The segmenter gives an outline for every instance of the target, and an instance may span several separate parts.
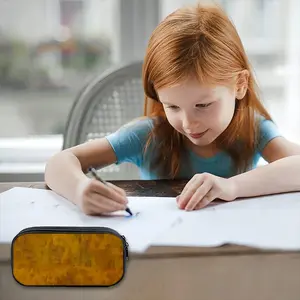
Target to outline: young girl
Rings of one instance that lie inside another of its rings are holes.
[[[185,178],[189,180],[182,192],[177,198],[177,205],[182,209],[191,210],[203,208],[216,198],[231,201],[239,197],[244,197],[300,190],[300,147],[282,137],[267,111],[261,103],[257,94],[255,80],[242,44],[235,28],[221,8],[198,5],[177,10],[160,23],[151,36],[144,61],[143,76],[145,95],[145,106],[148,116],[130,123],[104,138],[94,140],[60,152],[49,160],[45,172],[45,180],[50,188],[76,204],[87,214],[97,214],[125,209],[127,201],[125,192],[111,183],[110,188],[95,180],[88,178],[85,174],[90,166],[102,167],[115,163],[131,162],[139,167],[142,179]],[[256,168],[257,162],[261,156],[270,164]]]

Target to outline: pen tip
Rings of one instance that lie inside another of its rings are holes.
[[[133,214],[129,208],[126,208],[126,213],[127,211],[130,215],[134,215]]]

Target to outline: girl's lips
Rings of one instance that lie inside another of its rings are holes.
[[[189,136],[195,139],[202,137],[208,130],[207,128],[207,130],[201,133],[191,134],[189,134]]]

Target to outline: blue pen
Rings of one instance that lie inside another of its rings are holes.
[[[95,178],[104,184],[107,185],[107,182],[105,181],[99,176],[94,168],[90,167],[89,170],[92,174],[94,177]],[[133,214],[129,208],[128,207],[124,210],[132,216]]]

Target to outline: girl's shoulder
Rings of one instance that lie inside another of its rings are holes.
[[[126,123],[122,126],[121,126],[119,130],[138,130],[140,131],[147,130],[145,131],[150,130],[153,128],[155,122],[155,118],[147,117],[140,117],[135,119],[134,119],[127,123]]]
[[[141,117],[131,120],[130,122],[126,123],[120,127],[115,131],[107,136],[108,139],[112,141],[115,140],[139,141],[140,143],[144,143],[148,137],[154,126],[156,121],[156,118],[146,117]]]
[[[257,145],[258,151],[262,152],[264,148],[267,144],[269,142],[273,139],[282,135],[277,125],[273,120],[267,119],[263,116],[259,115],[257,117],[258,126],[257,141]]]
[[[149,134],[152,130],[155,124],[156,120],[155,118],[147,117],[141,117],[131,120],[130,122],[126,123],[119,128],[116,132],[116,134],[121,135],[133,135],[141,139],[142,139],[149,135]]]
[[[266,135],[271,133],[274,132],[278,133],[279,131],[279,130],[278,126],[274,120],[265,118],[264,116],[260,115],[259,114],[256,118],[256,119],[258,126],[258,132],[260,136],[262,135]]]
[[[124,162],[131,162],[139,166],[141,165],[143,159],[142,157],[144,146],[148,139],[149,134],[154,126],[155,119],[150,118],[146,117],[142,117],[133,120],[123,125],[115,131],[107,135],[106,138],[112,147],[114,151],[117,158],[117,164]]]

